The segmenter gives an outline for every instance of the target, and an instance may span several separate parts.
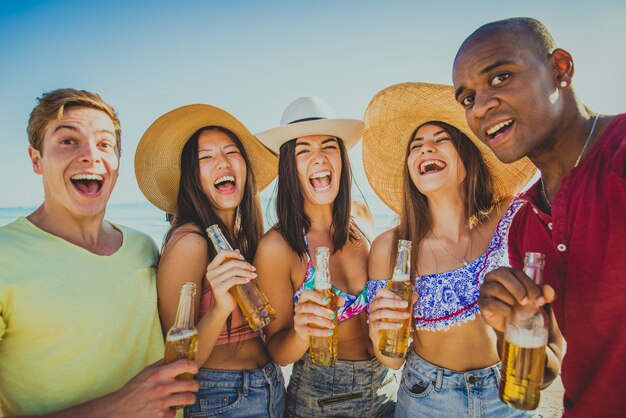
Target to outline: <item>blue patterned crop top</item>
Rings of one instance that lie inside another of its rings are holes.
[[[419,296],[413,308],[413,314],[416,329],[432,331],[447,330],[452,326],[473,320],[479,312],[478,304],[479,290],[482,284],[486,273],[500,266],[509,266],[508,257],[507,236],[512,219],[523,203],[516,199],[508,207],[505,214],[498,224],[493,237],[486,251],[478,258],[470,263],[452,271],[414,277],[413,282],[413,289]],[[379,289],[385,286],[389,280],[369,280],[367,294],[371,301]]]
[[[366,285],[358,296],[351,295],[333,286],[333,289],[339,297],[343,298],[345,301],[343,306],[338,307],[338,321],[341,322],[351,318],[366,310],[368,303],[367,297],[368,285]],[[314,286],[315,268],[313,267],[309,251],[308,241],[304,235],[307,257],[307,271],[303,282],[294,295],[294,306],[296,305],[301,294],[305,290],[312,290]]]

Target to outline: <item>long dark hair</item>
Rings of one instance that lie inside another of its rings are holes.
[[[485,163],[479,150],[468,137],[455,127],[446,123],[438,121],[429,121],[417,127],[412,133],[406,149],[402,191],[403,197],[399,225],[396,230],[397,239],[411,240],[413,244],[411,254],[411,271],[418,273],[418,261],[420,244],[422,240],[432,228],[432,219],[429,208],[427,197],[419,191],[412,181],[406,161],[410,153],[410,147],[417,132],[423,125],[436,125],[447,132],[466,170],[466,176],[462,183],[462,199],[465,203],[465,216],[471,228],[488,219],[489,215],[499,202],[495,201],[494,183]],[[394,246],[391,259],[391,264],[395,260],[398,249]]]
[[[276,207],[278,223],[273,227],[278,230],[289,245],[302,259],[306,253],[306,248],[304,236],[311,226],[311,221],[304,211],[304,198],[297,172],[295,153],[296,138],[283,144],[280,148],[278,175],[278,187]],[[341,249],[350,240],[355,240],[359,238],[351,226],[351,193],[352,173],[345,146],[341,139],[337,138],[342,165],[339,183],[339,190],[332,209],[332,231],[333,253]]]
[[[210,225],[218,224],[228,240],[235,249],[239,249],[247,261],[252,261],[263,232],[263,221],[259,196],[253,171],[248,157],[239,138],[231,131],[219,126],[207,126],[196,131],[184,145],[181,155],[181,168],[177,208],[172,224],[165,236],[163,246],[170,240],[178,228],[188,223],[197,226],[201,231],[189,231],[202,236],[207,242],[209,261],[216,257],[216,250],[205,232]],[[199,148],[198,141],[201,132],[212,130],[218,131],[227,135],[234,143],[241,153],[246,165],[247,173],[243,196],[238,211],[239,222],[240,227],[235,227],[234,236],[231,231],[216,214],[210,201],[201,187],[198,153]],[[227,321],[227,329],[230,337],[231,325],[231,315]]]

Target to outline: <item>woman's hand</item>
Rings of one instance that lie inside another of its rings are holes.
[[[402,327],[401,320],[411,317],[411,309],[407,309],[408,303],[393,292],[385,288],[380,288],[374,299],[370,302],[369,327],[369,335],[376,348],[378,346],[380,331],[384,329],[389,330],[396,330]]]
[[[238,250],[230,251],[223,250],[219,252],[207,267],[206,278],[211,288],[216,301],[215,307],[220,310],[229,314],[234,310],[237,305],[235,299],[229,291],[233,286],[245,284],[258,276],[255,272],[256,268],[245,260]]]
[[[330,301],[318,292],[310,290],[306,290],[302,292],[294,309],[294,330],[297,336],[303,340],[309,341],[309,336],[315,336],[326,337],[332,334],[334,326],[335,313],[328,307]]]

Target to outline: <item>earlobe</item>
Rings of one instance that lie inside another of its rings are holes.
[[[574,66],[572,56],[566,51],[562,49],[558,48],[552,52],[551,57],[554,69],[554,73],[555,77],[557,83],[560,88],[566,88],[571,82],[574,72]]]
[[[29,146],[28,150],[29,156],[31,159],[33,170],[35,173],[41,175],[43,172],[41,162],[41,155],[40,151],[31,146]]]

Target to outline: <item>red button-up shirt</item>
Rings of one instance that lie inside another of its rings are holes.
[[[626,417],[626,113],[615,117],[596,144],[579,166],[571,170],[563,179],[560,187],[552,202],[552,215],[542,212],[536,204],[541,199],[539,181],[520,197],[527,202],[514,218],[509,234],[509,253],[511,266],[522,269],[524,252],[540,252],[546,255],[544,282],[554,287],[557,296],[553,306],[557,322],[567,342],[567,348],[562,367],[562,379],[565,390],[565,416],[570,417]]]

